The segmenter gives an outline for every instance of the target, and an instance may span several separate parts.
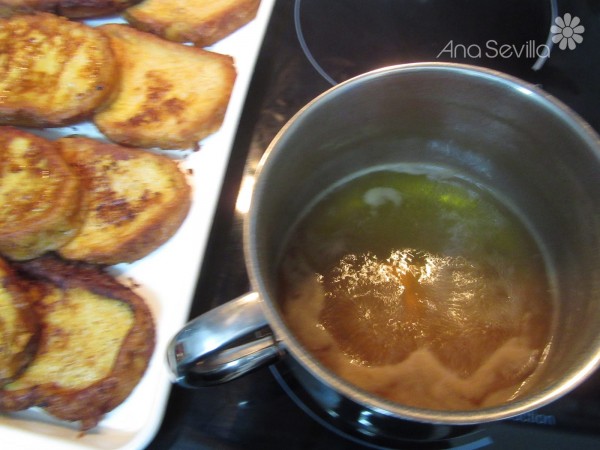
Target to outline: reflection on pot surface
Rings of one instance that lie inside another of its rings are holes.
[[[535,379],[535,373],[550,348],[552,319],[555,309],[542,251],[515,213],[489,194],[449,169],[403,165],[392,170],[375,170],[342,180],[318,199],[302,217],[289,236],[280,270],[284,315],[289,327],[306,349],[330,370],[362,389],[404,405],[441,410],[467,410],[498,405],[518,397]]]

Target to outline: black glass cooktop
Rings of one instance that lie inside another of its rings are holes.
[[[566,103],[600,132],[600,0],[281,0],[276,3],[242,117],[220,199],[191,315],[195,316],[248,291],[249,286],[243,259],[241,229],[243,218],[244,178],[252,175],[263,152],[283,124],[306,103],[333,85],[360,73],[386,65],[426,61],[447,61],[473,64],[503,71],[540,86]],[[245,377],[221,386],[192,390],[174,386],[162,426],[149,448],[162,450],[213,449],[361,449],[374,447],[371,443],[329,422],[296,385],[283,365],[259,370]],[[573,392],[546,407],[515,419],[477,427],[468,434],[437,441],[404,443],[398,441],[377,444],[385,448],[600,449],[600,374],[596,374]],[[550,31],[551,22],[557,16],[562,19],[554,33]],[[585,30],[578,33],[577,19]]]

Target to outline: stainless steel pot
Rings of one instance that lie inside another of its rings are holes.
[[[244,232],[246,262],[254,292],[226,304],[190,322],[173,340],[166,355],[176,383],[186,386],[202,386],[228,381],[287,355],[300,382],[330,416],[347,418],[367,434],[381,432],[381,422],[393,427],[394,420],[409,420],[424,423],[464,425],[492,421],[518,415],[553,401],[578,385],[600,364],[600,140],[593,130],[566,106],[534,86],[497,72],[464,65],[428,63],[389,67],[362,75],[329,90],[304,107],[276,136],[260,164]],[[278,261],[289,230],[310,201],[337,181],[360,170],[403,162],[417,162],[454,167],[478,184],[492,189],[511,204],[539,239],[547,254],[556,302],[556,318],[553,329],[554,341],[535,388],[518,400],[499,406],[471,411],[436,411],[403,406],[376,397],[347,383],[320,365],[299,343],[286,327],[279,310],[276,276]]]

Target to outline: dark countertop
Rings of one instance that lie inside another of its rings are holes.
[[[321,67],[337,82],[379,65],[430,60],[449,60],[482,65],[507,72],[539,85],[565,102],[586,119],[596,130],[600,130],[600,2],[593,0],[559,1],[559,13],[569,12],[580,17],[586,28],[583,43],[574,51],[554,51],[540,71],[532,71],[533,57],[490,58],[472,53],[462,58],[446,53],[436,59],[449,40],[484,46],[490,36],[499,42],[519,42],[525,39],[545,40],[549,19],[549,1],[510,0],[483,2],[478,0],[442,1],[373,1],[367,13],[363,1],[303,0],[300,17],[306,44]],[[243,216],[234,209],[244,174],[253,172],[260,157],[281,126],[307,102],[331,86],[308,61],[300,45],[294,24],[294,1],[280,0],[276,4],[253,79],[228,168],[191,313],[193,317],[248,291],[249,287],[242,254],[241,228]],[[212,449],[352,449],[367,448],[340,437],[317,420],[319,415],[294,402],[269,369],[261,369],[229,384],[194,390],[173,387],[163,424],[149,449],[163,450]],[[466,448],[600,448],[600,380],[596,375],[575,392],[532,415],[482,428],[467,439],[427,445],[426,449],[462,446]]]

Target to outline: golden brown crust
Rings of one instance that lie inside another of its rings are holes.
[[[1,0],[0,7],[4,8],[6,14],[10,14],[37,11],[47,12],[71,18],[85,18],[102,16],[118,12],[141,1],[139,0]]]
[[[79,179],[72,172],[61,156],[57,145],[45,139],[11,127],[0,127],[0,252],[9,257],[18,260],[34,258],[49,250],[57,249],[73,237],[81,222],[80,212],[81,196]]]
[[[112,410],[126,399],[144,374],[154,349],[155,341],[154,323],[152,315],[144,301],[131,290],[118,282],[114,278],[97,266],[82,263],[65,261],[52,255],[46,255],[40,258],[19,264],[19,269],[26,275],[45,285],[47,296],[58,291],[66,296],[70,290],[81,290],[120,302],[128,307],[133,315],[133,324],[122,341],[110,373],[100,379],[91,380],[84,388],[68,388],[52,380],[45,380],[37,384],[16,389],[9,384],[0,393],[0,411],[16,411],[35,406],[40,406],[59,419],[70,421],[80,421],[82,430],[88,430],[96,425],[103,415]],[[47,319],[53,312],[65,313],[60,308],[68,308],[68,301],[40,302],[43,313],[42,349],[35,358],[39,358],[41,352],[52,352],[53,348],[44,348],[44,343],[50,340],[53,333],[62,332]],[[107,326],[113,326],[114,317],[98,316],[88,323],[90,327]],[[82,320],[74,311],[72,321]],[[85,355],[81,354],[81,364],[85,365]],[[97,355],[86,355],[91,358]]]
[[[80,136],[58,140],[63,156],[84,183],[84,222],[77,235],[57,251],[66,258],[104,264],[134,261],[143,257],[167,241],[178,229],[187,215],[191,205],[191,189],[176,162],[167,157],[139,149],[104,143]]]
[[[99,28],[109,37],[121,71],[120,81],[112,101],[94,116],[93,120],[100,130],[111,140],[121,144],[146,148],[181,149],[194,147],[198,141],[219,129],[223,120],[236,76],[232,57],[167,41],[151,34],[136,30],[126,25],[110,24]]]
[[[213,44],[227,36],[255,18],[261,0],[225,0],[217,2],[208,2],[204,0],[178,0],[174,1],[158,0],[146,0],[141,3],[128,9],[124,13],[125,18],[138,29],[156,34],[166,39],[177,42],[191,42],[200,47],[205,47]]]
[[[0,116],[0,124],[36,127],[59,126],[76,122],[88,117],[109,98],[118,76],[117,69],[110,45],[106,37],[94,28],[47,13],[17,15],[0,21],[0,53],[3,57],[0,66]]]
[[[39,335],[39,318],[33,307],[32,301],[28,296],[25,288],[10,266],[0,257],[0,387],[18,377],[33,358],[36,352]]]

